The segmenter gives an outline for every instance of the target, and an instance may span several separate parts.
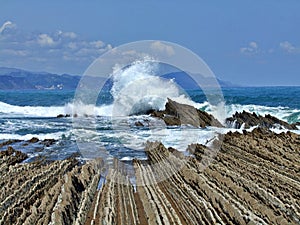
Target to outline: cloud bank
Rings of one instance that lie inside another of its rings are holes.
[[[247,55],[249,56],[263,54],[272,54],[276,52],[281,52],[279,51],[289,54],[299,54],[300,52],[300,47],[298,47],[292,44],[291,42],[287,41],[280,42],[279,45],[274,48],[268,49],[264,49],[259,47],[258,43],[254,41],[251,42],[250,41],[246,47],[244,47],[240,48],[240,53],[243,55]]]
[[[249,43],[248,46],[240,48],[240,52],[243,54],[248,55],[252,55],[256,54],[260,52],[260,50],[258,46],[257,42],[252,41],[252,42]]]
[[[111,44],[107,44],[100,40],[91,40],[87,41],[74,32],[70,31],[62,31],[60,30],[49,33],[41,32],[26,32],[18,28],[17,25],[10,21],[5,21],[0,27],[0,66],[21,68],[39,71],[46,71],[58,73],[69,73],[78,74],[83,73],[87,66],[102,54],[112,48]]]
[[[300,47],[297,47],[290,43],[291,42],[285,41],[283,43],[282,41],[279,45],[282,50],[287,53],[300,53]]]

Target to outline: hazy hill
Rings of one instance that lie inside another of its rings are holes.
[[[8,68],[0,67],[0,89],[5,90],[11,90],[34,89],[75,89],[80,79],[80,76],[76,76],[65,74],[61,75],[42,72],[41,73],[28,71],[12,68]]]
[[[182,72],[176,72],[172,73],[169,73],[162,76],[163,77],[167,79],[174,79],[176,83],[180,85],[183,89],[188,90],[190,90],[199,89],[199,85],[189,76],[186,73]],[[200,83],[202,87],[215,87],[215,80],[212,78],[210,78],[204,77],[200,75],[196,75],[199,79]],[[233,84],[230,82],[221,80],[217,78],[218,83],[220,86],[221,87],[237,87],[240,85]]]
[[[24,70],[13,68],[0,67],[0,89],[5,90],[47,89],[52,90],[58,90],[62,89],[67,90],[75,90],[81,77],[79,76],[64,74],[61,75],[44,72],[32,72]],[[165,74],[161,77],[168,79],[174,79],[183,89],[187,89],[191,90],[200,88],[199,87],[196,82],[184,72],[174,72]],[[201,84],[207,87],[213,86],[214,83],[212,78],[207,78],[201,77]],[[223,81],[218,79],[218,81],[221,87],[235,87],[238,86],[231,83]],[[89,83],[94,85],[93,90],[97,85],[97,79],[91,77],[88,79],[92,80]],[[111,87],[112,83],[110,78],[104,86]]]

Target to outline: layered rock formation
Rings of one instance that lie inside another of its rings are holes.
[[[137,162],[137,179],[145,180],[152,179],[151,184],[139,188],[138,192],[150,190],[147,197],[152,200],[146,211],[155,214],[160,216],[152,219],[153,224],[165,223],[178,224],[298,224],[300,220],[299,196],[300,190],[299,175],[300,161],[299,156],[300,136],[290,133],[277,135],[267,130],[257,129],[250,133],[241,134],[231,133],[225,135],[223,144],[213,163],[203,171],[203,157],[210,149],[202,145],[193,145],[189,147],[195,152],[195,158],[190,158],[184,166],[178,171],[177,166],[180,159],[163,147],[156,148],[158,151],[149,151],[149,157],[154,163],[161,162],[159,169],[152,166],[144,166]],[[173,170],[171,177],[155,185],[155,177],[165,176]],[[154,176],[150,174],[159,174]]]
[[[222,127],[222,124],[216,119],[211,115],[203,111],[197,109],[192,106],[178,103],[168,98],[168,101],[165,106],[165,110],[161,111],[155,111],[151,113],[152,116],[160,118],[166,123],[166,125],[172,126],[175,125],[191,125],[195,127],[204,127],[209,126]]]
[[[258,115],[255,113],[251,113],[244,111],[241,113],[237,112],[231,117],[226,119],[226,123],[230,126],[239,130],[244,123],[244,128],[247,129],[253,126],[257,126],[265,128],[283,128],[293,130],[297,130],[297,128],[296,124],[290,124],[270,115],[269,114],[264,116]]]
[[[21,164],[19,163],[27,157],[23,154],[10,148],[6,151],[1,152],[0,157],[0,174],[1,178],[0,185],[1,189],[0,196],[0,224],[26,224],[30,225],[35,224],[81,224],[85,221],[89,207],[94,196],[97,186],[100,174],[101,161],[97,161],[89,162],[81,167],[76,160],[72,159],[61,161],[57,161],[47,164],[40,162]]]
[[[0,153],[0,224],[129,224],[257,224],[300,224],[300,174],[300,136],[290,132],[277,134],[265,129],[257,128],[251,132],[237,133],[230,132],[224,136],[222,144],[217,141],[211,146],[217,146],[221,149],[210,149],[204,145],[194,144],[189,146],[189,150],[194,155],[186,156],[172,148],[167,149],[160,143],[148,143],[146,149],[148,156],[148,161],[133,160],[133,168],[116,160],[111,168],[106,170],[101,160],[94,160],[81,165],[74,159],[70,159],[48,163],[40,162],[21,164],[27,156],[11,148]],[[99,174],[106,174],[105,178]]]

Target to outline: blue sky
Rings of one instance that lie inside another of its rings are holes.
[[[0,66],[21,68],[30,70],[60,73],[82,74],[90,63],[101,54],[113,47],[133,41],[155,39],[174,42],[186,47],[201,56],[219,78],[236,83],[246,85],[300,85],[300,0],[253,0],[203,1],[197,0],[193,1],[159,0],[139,1],[133,0],[121,1],[79,0],[54,0],[50,1],[34,0],[21,1],[13,0],[2,0],[0,4]]]

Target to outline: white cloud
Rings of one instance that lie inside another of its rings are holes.
[[[51,37],[47,34],[40,34],[37,39],[38,44],[42,46],[54,46],[55,44],[55,43],[52,37]]]
[[[250,55],[257,54],[259,52],[259,48],[257,43],[253,41],[249,43],[248,46],[240,48],[240,52],[243,54]]]
[[[295,47],[294,45],[287,41],[283,41],[285,42],[281,42],[279,45],[280,48],[284,51],[288,53],[300,53],[300,49],[299,47]]]
[[[6,21],[0,28],[0,34],[6,29],[15,27],[16,25],[10,21]]]
[[[73,32],[62,32],[62,36],[67,38],[74,39],[77,37],[77,34]]]
[[[90,42],[90,44],[96,48],[100,48],[104,47],[104,42],[103,42],[99,40],[97,41]]]
[[[8,32],[2,32],[6,29],[16,27],[16,25],[9,21],[6,21],[0,28],[0,66],[15,67],[20,67],[38,70],[45,70],[45,68],[53,68],[56,70],[48,72],[52,72],[74,73],[75,74],[84,71],[91,62],[105,52],[113,48],[111,45],[107,44],[100,40],[84,40],[79,35],[74,32],[70,31],[67,32],[58,30],[59,31],[38,33],[30,32],[25,32],[19,29],[12,29]]]
[[[77,43],[73,42],[71,42],[67,44],[68,48],[72,49],[73,50],[77,49],[78,48]]]
[[[249,46],[254,49],[258,49],[258,44],[255,42],[251,42],[250,41]]]
[[[155,42],[151,44],[151,48],[156,51],[161,51],[159,52],[165,53],[169,56],[171,56],[175,54],[175,52],[172,46],[170,46],[159,41],[155,41]]]
[[[264,55],[268,54],[272,54],[278,51],[278,46],[268,49],[263,49],[256,43],[258,42],[251,41],[253,42],[249,42],[247,46],[245,47],[240,48],[240,53],[241,53],[248,56],[260,54],[260,55],[264,54]],[[296,46],[291,43],[292,42],[286,41],[284,41],[279,43],[279,50],[280,49],[284,52],[288,53],[289,54],[296,54],[300,53],[300,46]]]

